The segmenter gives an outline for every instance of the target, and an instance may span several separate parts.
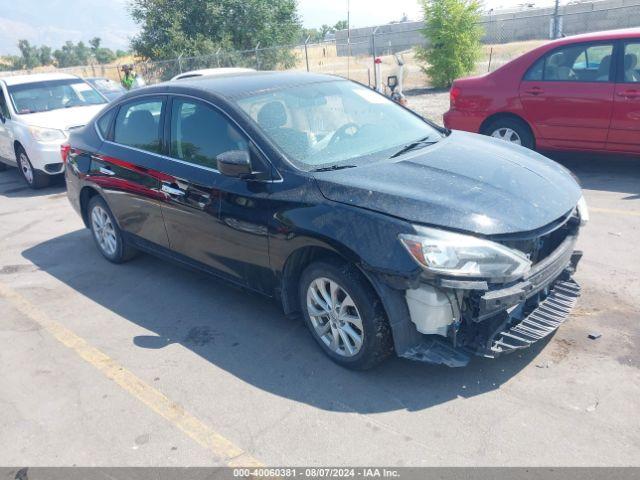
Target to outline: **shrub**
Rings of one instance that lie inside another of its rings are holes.
[[[433,86],[440,87],[449,87],[455,79],[469,74],[473,71],[480,54],[480,43],[483,33],[482,27],[478,24],[481,18],[480,10],[481,6],[479,0],[420,0],[423,6],[425,22],[423,33],[427,41],[427,47],[419,48],[416,55],[419,60],[428,64],[421,69],[430,77]]]

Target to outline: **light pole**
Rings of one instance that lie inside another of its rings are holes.
[[[554,11],[553,38],[555,39],[559,37],[559,1],[561,0],[555,0],[555,6]]]

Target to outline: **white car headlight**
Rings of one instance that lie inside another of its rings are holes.
[[[589,220],[589,212],[587,204],[584,196],[581,196],[577,204],[577,212],[579,216],[580,220],[580,225],[582,226],[586,225]]]
[[[401,234],[399,237],[402,243],[416,261],[426,270],[433,273],[457,277],[469,277],[491,279],[498,281],[505,281],[514,280],[522,276],[530,270],[531,262],[525,254],[494,242],[467,235],[459,234],[431,228],[416,226],[417,235]]]
[[[29,129],[36,141],[41,142],[49,142],[62,141],[66,139],[66,135],[64,131],[58,129],[54,129],[34,126],[30,126]]]

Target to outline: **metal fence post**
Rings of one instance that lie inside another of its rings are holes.
[[[378,81],[377,71],[376,64],[376,48],[375,39],[377,31],[379,28],[379,26],[376,26],[372,32],[371,36],[372,52],[372,60],[374,75],[374,86],[376,86]]]
[[[305,55],[306,69],[308,73],[310,71],[309,67],[308,50],[307,48],[309,40],[310,40],[310,35],[308,35],[308,36],[304,43],[304,51]]]
[[[178,61],[179,74],[183,73],[182,66],[182,60],[183,52],[181,52],[177,59]]]
[[[260,42],[258,42],[255,48],[255,52],[256,68],[258,70],[260,70],[260,66],[258,50],[259,48]]]

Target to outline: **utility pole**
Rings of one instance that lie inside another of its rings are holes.
[[[554,39],[558,38],[560,34],[559,23],[559,1],[561,0],[555,0],[554,16],[553,25],[553,37]]]
[[[347,0],[347,50],[348,48],[347,55],[348,53],[347,62],[347,78],[350,78],[350,58],[351,54],[350,33],[350,0]]]

